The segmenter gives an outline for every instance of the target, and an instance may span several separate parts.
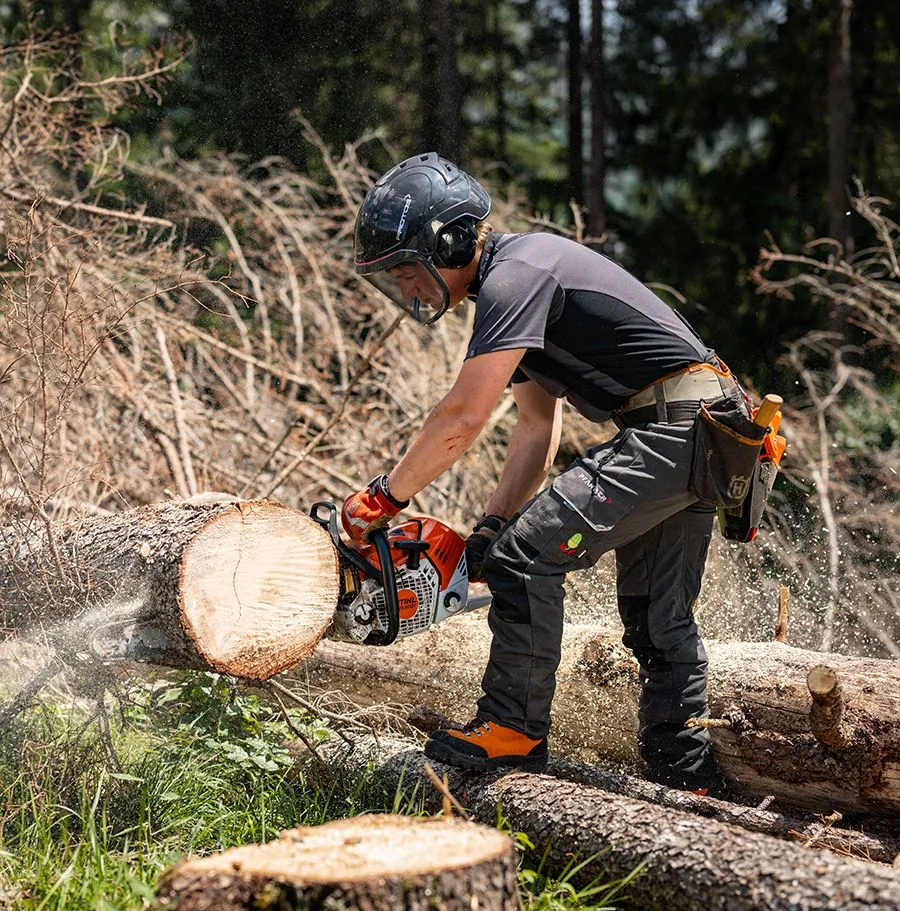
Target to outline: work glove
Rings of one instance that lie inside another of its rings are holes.
[[[469,581],[474,582],[484,581],[482,573],[484,559],[488,549],[493,540],[506,523],[506,519],[498,515],[483,515],[474,527],[472,532],[466,540],[465,552]]]
[[[367,540],[372,531],[385,527],[393,517],[409,505],[409,501],[400,502],[392,496],[389,489],[387,475],[381,475],[370,482],[367,487],[347,498],[342,506],[341,519],[344,530],[354,542],[361,543]]]

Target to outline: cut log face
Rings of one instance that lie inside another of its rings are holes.
[[[53,546],[48,545],[46,536],[21,543],[9,529],[0,538],[0,625],[43,640],[68,652],[92,651],[99,658],[124,658],[186,668],[209,670],[261,680],[293,666],[311,653],[333,619],[340,591],[338,557],[327,531],[307,516],[272,501],[201,503],[172,501],[52,528]]]
[[[253,503],[215,516],[185,547],[179,589],[181,622],[202,657],[214,668],[233,675],[267,678],[294,665],[310,655],[332,621],[338,597],[336,552],[325,531],[314,522],[285,508]]]
[[[163,877],[159,899],[176,905],[179,911],[241,911],[263,907],[297,907],[335,911],[364,908],[374,911],[392,911],[396,908],[503,911],[518,910],[516,852],[512,841],[497,830],[451,818],[420,818],[386,814],[364,816],[287,831],[275,842],[232,849],[214,856],[183,861]]]

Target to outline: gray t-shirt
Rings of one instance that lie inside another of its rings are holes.
[[[715,357],[677,313],[627,271],[604,256],[576,242],[548,233],[491,235],[480,263],[473,331],[466,358],[494,351],[522,348],[528,349],[513,377],[513,383],[531,379],[555,397],[564,397],[590,420],[603,421],[640,389],[695,362],[715,362]]]

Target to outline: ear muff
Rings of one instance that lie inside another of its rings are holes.
[[[475,254],[477,246],[477,233],[474,225],[471,221],[467,220],[450,224],[441,230],[438,236],[435,251],[432,257],[434,264],[441,268],[462,268],[470,264]]]

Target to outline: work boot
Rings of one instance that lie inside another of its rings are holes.
[[[431,734],[425,745],[425,755],[430,758],[454,766],[475,771],[487,771],[503,767],[510,767],[542,772],[547,766],[547,738],[535,740],[511,728],[492,721],[477,718],[458,730],[440,730]]]

